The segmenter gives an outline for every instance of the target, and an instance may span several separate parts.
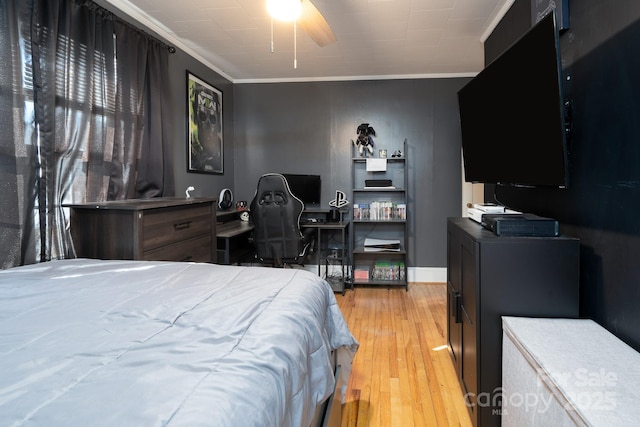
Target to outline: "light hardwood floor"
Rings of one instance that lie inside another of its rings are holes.
[[[446,284],[410,283],[408,293],[402,288],[356,288],[336,297],[351,331],[361,345],[355,357],[343,410],[342,427],[437,426],[471,426],[451,357],[446,346]]]

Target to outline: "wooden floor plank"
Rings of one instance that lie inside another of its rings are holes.
[[[471,423],[450,355],[446,346],[446,285],[441,283],[411,283],[408,292],[399,288],[357,288],[336,297],[351,331],[361,345],[354,359],[343,410],[342,427],[403,426],[453,426],[470,427]]]

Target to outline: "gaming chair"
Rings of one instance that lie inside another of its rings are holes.
[[[313,229],[308,229],[303,235],[299,223],[301,214],[304,208],[304,203],[291,193],[287,180],[282,174],[270,173],[261,176],[258,182],[256,193],[250,204],[250,216],[254,226],[253,237],[256,253],[256,257],[261,263],[279,267],[288,264],[303,264],[306,257],[313,245]]]

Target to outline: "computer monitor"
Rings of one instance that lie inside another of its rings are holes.
[[[287,179],[291,192],[302,201],[305,205],[307,207],[320,205],[321,199],[321,179],[320,175],[306,174],[291,174],[283,173],[282,175]]]

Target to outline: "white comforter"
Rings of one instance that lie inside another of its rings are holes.
[[[315,407],[331,393],[334,383],[330,361],[331,349],[347,350],[347,365],[358,345],[347,328],[328,283],[303,270],[160,262],[65,260],[0,271],[0,425],[15,426],[283,426],[309,426]]]

